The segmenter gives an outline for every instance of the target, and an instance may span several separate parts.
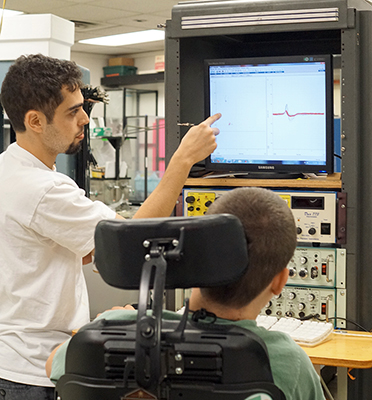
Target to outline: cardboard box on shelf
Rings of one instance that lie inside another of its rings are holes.
[[[113,58],[110,58],[109,61],[109,66],[121,66],[119,65],[128,66],[134,66],[134,58],[122,57],[117,57]]]
[[[163,72],[165,70],[165,66],[164,55],[157,55],[159,56],[155,56],[155,71],[158,72]]]

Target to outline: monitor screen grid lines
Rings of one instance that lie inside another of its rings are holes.
[[[206,115],[212,115],[218,112],[222,113],[222,118],[214,124],[221,130],[217,138],[217,148],[207,160],[206,167],[212,170],[247,171],[312,172],[332,172],[333,158],[333,85],[331,55],[312,56],[269,57],[232,59],[206,60]]]

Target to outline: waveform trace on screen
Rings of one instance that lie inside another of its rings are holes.
[[[292,114],[291,115],[288,111],[288,107],[286,104],[285,110],[284,112],[278,113],[274,113],[271,115],[276,116],[281,116],[286,115],[290,118],[294,118],[294,117],[302,115],[302,116],[306,115],[306,116],[310,115],[311,116],[322,116],[326,114],[324,112],[320,113],[314,112],[299,112]]]

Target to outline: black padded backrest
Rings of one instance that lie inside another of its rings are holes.
[[[71,339],[66,356],[66,374],[57,382],[56,393],[63,400],[114,400],[138,398],[150,399],[189,400],[256,400],[261,399],[286,400],[283,394],[273,383],[272,375],[265,345],[257,335],[245,329],[232,325],[222,325],[188,322],[184,331],[182,340],[176,342],[167,337],[177,329],[179,321],[164,320],[161,338],[162,379],[158,386],[150,393],[140,389],[135,379],[135,355],[136,325],[134,321],[115,321],[97,320],[85,326]],[[137,393],[136,397],[130,394]],[[142,392],[140,397],[138,391]]]
[[[141,272],[145,257],[149,252],[149,248],[144,246],[144,242],[173,238],[178,242],[183,231],[183,242],[180,259],[167,259],[166,289],[197,287],[209,287],[223,285],[237,280],[245,271],[248,265],[248,259],[245,235],[241,222],[235,216],[228,214],[220,214],[193,218],[183,217],[177,217],[134,220],[111,220],[101,221],[97,226],[95,234],[95,262],[98,270],[105,282],[114,287],[125,289],[138,289],[140,284]]]

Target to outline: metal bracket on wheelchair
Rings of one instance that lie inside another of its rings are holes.
[[[169,259],[178,260],[182,255],[184,236],[184,229],[181,227],[179,238],[158,238],[145,240],[143,244],[149,251],[145,258],[142,270],[139,294],[135,352],[135,372],[136,380],[139,386],[146,389],[155,389],[162,379],[161,356],[161,324],[162,318],[163,298],[165,286],[167,263]],[[148,299],[152,276],[153,278],[153,296],[152,309],[147,312]]]

